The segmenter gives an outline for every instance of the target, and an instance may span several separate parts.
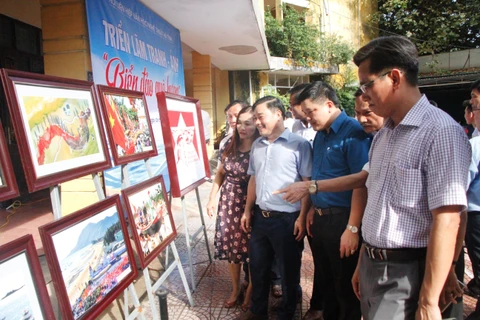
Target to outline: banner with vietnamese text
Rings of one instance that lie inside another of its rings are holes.
[[[88,23],[93,76],[95,83],[126,89],[144,92],[146,97],[159,156],[155,157],[151,162],[154,175],[163,174],[169,191],[169,183],[167,167],[156,97],[156,93],[162,91],[185,95],[184,74],[180,35],[179,31],[144,5],[135,0],[86,0],[87,17]],[[121,172],[119,167],[105,171],[105,182],[107,194],[118,193],[121,187]],[[130,183],[134,184],[148,178],[143,161],[129,164],[129,175]]]

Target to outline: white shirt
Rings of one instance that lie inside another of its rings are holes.
[[[310,123],[307,123],[307,127],[301,120],[297,119],[296,119],[292,126],[292,133],[299,135],[309,141],[312,146],[316,133],[316,131],[311,127]]]
[[[475,128],[472,134],[472,138],[475,137],[480,136],[480,132],[479,132],[478,128]]]

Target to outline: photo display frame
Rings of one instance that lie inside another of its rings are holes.
[[[98,85],[97,90],[102,108],[103,117],[115,165],[119,165],[156,156],[158,155],[150,118],[145,96],[142,92],[133,91],[106,86]]]
[[[116,195],[39,228],[40,234],[45,250],[47,260],[62,314],[64,319],[94,319],[135,280],[138,272],[135,263],[124,215],[119,196]]]
[[[55,318],[54,312],[51,303],[32,235],[28,234],[1,246],[0,247],[0,315],[5,319],[30,319],[47,320]]]
[[[199,100],[166,92],[158,92],[157,98],[168,168],[170,181],[170,189],[173,197],[181,197],[205,182],[210,176],[210,168],[206,148],[201,111]]]
[[[0,76],[3,84],[19,150],[21,157],[29,191],[32,192],[109,168],[111,164],[93,83],[79,80],[62,78],[6,69],[0,69]]]
[[[13,168],[10,157],[7,143],[4,134],[4,130],[0,121],[0,201],[4,201],[13,198],[17,197],[19,194],[18,185],[17,185]]]
[[[177,234],[166,191],[163,176],[157,176],[146,181],[122,190],[122,198],[125,202],[134,241],[142,268],[145,269],[155,257],[156,257],[175,239]]]

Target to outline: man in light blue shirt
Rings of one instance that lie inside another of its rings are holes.
[[[281,194],[273,194],[273,191],[297,181],[310,179],[312,167],[312,153],[310,143],[305,139],[292,133],[284,126],[283,119],[285,110],[280,100],[271,96],[267,96],[258,100],[253,106],[257,128],[262,136],[253,143],[250,155],[250,160],[248,172],[251,176],[249,183],[245,211],[241,221],[242,228],[246,231],[251,228],[250,251],[250,262],[251,276],[253,289],[251,310],[241,319],[268,319],[268,302],[271,266],[274,255],[279,263],[282,282],[283,300],[279,310],[278,319],[292,319],[295,313],[298,276],[300,270],[306,214],[310,204],[309,198],[305,197],[299,202],[291,203],[284,201]]]
[[[469,256],[472,263],[472,267],[474,276],[467,286],[466,290],[468,294],[478,298],[480,295],[480,172],[480,137],[477,136],[470,139],[472,150],[472,161],[469,168],[469,187],[467,193],[468,208],[467,209],[468,213],[467,226],[465,237],[465,241]],[[480,124],[480,79],[472,84],[471,98],[470,102],[472,106],[472,111],[474,115],[474,119],[477,129]],[[480,304],[477,300],[476,311],[468,318],[477,319],[480,315]]]

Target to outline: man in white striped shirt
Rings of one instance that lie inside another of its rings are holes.
[[[352,280],[354,287],[361,298],[362,312],[364,320],[383,319],[442,319],[438,305],[440,294],[451,269],[460,219],[460,213],[466,206],[466,186],[471,150],[468,140],[461,127],[443,111],[431,105],[418,89],[418,54],[416,48],[408,39],[398,36],[376,38],[361,49],[354,55],[354,61],[359,68],[358,72],[364,99],[372,111],[385,118],[384,126],[376,135],[371,146],[369,158],[370,169],[367,181],[368,199],[362,223],[364,243],[355,275]]]

